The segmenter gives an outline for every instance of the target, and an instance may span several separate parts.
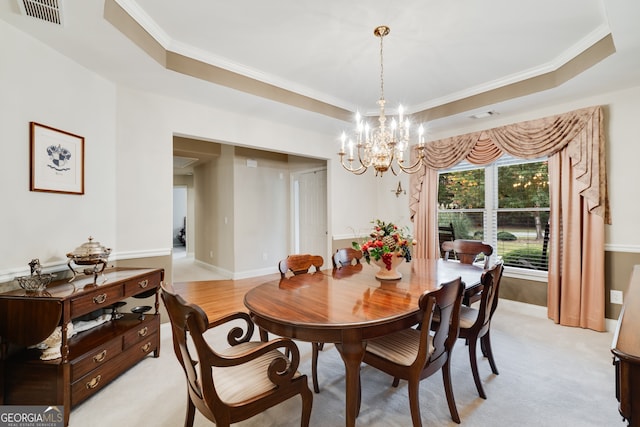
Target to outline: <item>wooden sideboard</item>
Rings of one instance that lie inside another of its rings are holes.
[[[64,406],[65,426],[68,425],[71,408],[93,395],[125,371],[151,353],[158,358],[160,349],[159,326],[160,322],[158,290],[164,277],[164,269],[130,268],[106,269],[94,285],[94,276],[79,276],[71,283],[66,280],[54,281],[40,294],[28,293],[21,289],[0,294],[0,405],[55,405]],[[113,304],[131,297],[146,298],[155,296],[154,308],[143,316],[120,309],[123,316],[77,334],[67,340],[67,325],[92,313],[111,312]],[[62,332],[61,357],[53,360],[40,360],[41,351],[30,347],[48,338],[59,325]]]
[[[629,426],[640,427],[640,334],[637,329],[640,324],[640,265],[636,265],[633,270],[629,286],[625,296],[625,302],[621,311],[613,341],[611,350],[614,356],[614,360],[616,384],[616,397],[619,402],[619,412],[627,421]]]

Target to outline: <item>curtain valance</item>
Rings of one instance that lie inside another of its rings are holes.
[[[463,160],[479,165],[489,164],[499,158],[505,152],[515,157],[527,159],[553,155],[568,145],[575,179],[580,187],[580,193],[585,200],[590,212],[603,217],[606,223],[610,225],[610,220],[606,179],[602,108],[598,106],[573,111],[559,115],[518,123],[429,142],[426,146],[427,167],[437,170],[447,169]],[[419,194],[427,171],[423,169],[412,181],[410,210],[411,218],[415,217],[420,201]]]

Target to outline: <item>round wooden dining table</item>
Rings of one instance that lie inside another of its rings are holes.
[[[389,281],[378,280],[375,276],[378,266],[358,264],[335,269],[303,274],[264,283],[248,291],[245,296],[244,303],[256,325],[264,330],[280,336],[308,342],[331,342],[335,344],[345,365],[346,401],[345,416],[347,426],[354,426],[359,411],[360,397],[360,365],[363,359],[367,340],[416,325],[419,320],[418,300],[423,293],[435,290],[442,284],[461,276],[467,293],[479,288],[483,267],[438,259],[415,259],[408,263],[404,263],[397,269],[403,274],[401,279]]]

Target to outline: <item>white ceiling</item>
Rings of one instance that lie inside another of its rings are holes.
[[[453,111],[449,116],[432,120],[431,127],[462,126],[471,114],[492,109],[503,115],[640,85],[640,2],[625,0],[408,0],[404,1],[286,0],[273,1],[255,0],[216,1],[212,0],[63,0],[62,5],[63,26],[58,26],[23,15],[17,5],[23,0],[0,2],[0,19],[30,34],[84,66],[120,84],[262,116],[274,120],[284,120],[324,131],[349,126],[336,118],[230,88],[167,69],[121,31],[123,27],[105,18],[105,4],[122,8],[165,49],[351,112],[375,114],[380,88],[379,39],[373,36],[374,27],[385,24],[392,30],[384,40],[384,86],[389,114],[402,102],[409,113],[417,113],[555,72],[611,33],[616,51],[567,81],[551,79],[553,88],[498,102],[490,100],[463,111]]]

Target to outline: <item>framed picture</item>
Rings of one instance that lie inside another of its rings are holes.
[[[34,122],[30,122],[30,158],[31,162],[30,191],[36,191],[75,194],[84,194],[84,137],[76,135]]]

